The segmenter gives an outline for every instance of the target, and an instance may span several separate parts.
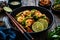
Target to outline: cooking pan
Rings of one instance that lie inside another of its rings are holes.
[[[38,10],[43,14],[44,14],[50,19],[50,23],[47,29],[40,32],[30,32],[30,33],[34,38],[39,37],[40,38],[44,38],[42,39],[37,39],[40,40],[45,40],[46,37],[47,39],[46,34],[47,36],[47,31],[53,26],[54,20],[53,15],[49,10],[42,7],[32,6],[23,6],[25,7],[20,7],[15,9],[11,14],[15,19],[16,14],[17,14],[22,11],[26,10],[30,10],[34,9]],[[14,27],[13,27],[13,28],[17,29]],[[13,24],[12,22],[10,23]],[[13,26],[14,26],[15,25],[13,25]]]

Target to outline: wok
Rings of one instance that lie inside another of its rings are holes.
[[[33,9],[39,10],[42,14],[45,14],[50,19],[50,23],[47,29],[40,32],[30,32],[30,33],[33,37],[40,37],[40,38],[43,38],[44,36],[46,37],[45,34],[47,34],[48,29],[49,30],[52,26],[54,22],[53,14],[49,10],[42,7],[37,7],[37,6],[24,6],[24,7],[19,7],[19,8],[17,8],[15,10],[13,10],[13,12],[11,14],[15,18],[16,14],[18,14],[20,12],[25,10],[32,10]],[[11,24],[12,24],[12,21]],[[14,25],[13,25],[14,26]],[[14,27],[13,27],[14,28]],[[16,28],[15,28],[16,29]],[[42,40],[42,39],[41,40]]]

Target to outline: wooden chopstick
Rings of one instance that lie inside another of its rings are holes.
[[[27,32],[16,20],[8,13],[6,12],[7,15],[12,21],[15,25],[21,32],[27,39],[27,40],[34,40],[34,38],[28,33]],[[28,36],[28,37],[27,38],[27,36]],[[30,38],[31,39],[29,39],[29,38]]]

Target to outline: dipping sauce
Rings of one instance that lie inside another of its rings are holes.
[[[9,4],[14,5],[19,5],[21,3],[17,1],[14,1]]]

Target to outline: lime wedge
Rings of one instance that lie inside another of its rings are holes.
[[[44,30],[44,28],[43,24],[39,22],[35,22],[32,26],[32,30],[35,32],[39,32]]]
[[[48,25],[48,21],[45,19],[39,19],[39,22],[43,24],[45,30],[46,28],[47,30]]]
[[[7,6],[3,7],[3,9],[7,12],[12,12],[12,9],[9,7],[5,7]]]

